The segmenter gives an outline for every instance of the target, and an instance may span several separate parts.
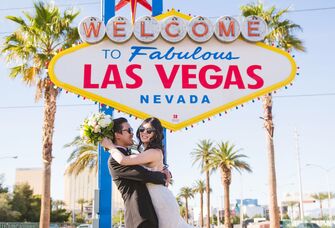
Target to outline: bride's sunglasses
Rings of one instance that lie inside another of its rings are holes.
[[[153,128],[144,128],[142,125],[139,129],[139,133],[140,131],[142,133],[146,131],[147,133],[148,134],[152,134],[150,133],[157,131]]]

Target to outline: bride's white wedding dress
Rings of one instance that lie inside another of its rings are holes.
[[[166,186],[153,184],[148,182],[146,185],[148,189],[155,211],[157,215],[159,224],[159,228],[193,228],[193,226],[187,224],[185,220],[181,217],[179,210],[179,206],[174,195]],[[162,170],[163,166],[163,156],[161,160],[155,164],[151,164],[145,167],[152,171],[157,171]]]
[[[189,228],[194,227],[186,223],[186,221],[180,216],[179,209],[179,205],[178,205],[175,197],[171,191],[166,187],[162,185],[159,185],[148,183],[146,185],[150,194],[155,211],[157,215],[159,224],[159,228]]]

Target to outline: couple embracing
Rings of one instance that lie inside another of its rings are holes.
[[[169,181],[171,177],[170,172],[164,168],[163,159],[163,128],[160,122],[157,118],[152,117],[143,121],[136,133],[139,144],[137,148],[140,153],[135,154],[131,154],[129,147],[133,145],[133,140],[134,132],[126,118],[113,119],[114,125],[113,124],[114,139],[112,141],[105,137],[101,143],[102,146],[108,149],[111,155],[108,162],[110,172],[112,176],[113,180],[121,194],[125,204],[125,220],[126,228],[187,228],[191,227],[182,218],[179,213],[179,207],[173,194],[167,187]]]

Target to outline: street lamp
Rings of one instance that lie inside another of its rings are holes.
[[[328,168],[328,169],[316,164],[306,164],[306,166],[313,166],[319,168],[324,171],[326,172],[327,183],[328,187],[327,185],[328,191],[328,203],[329,217],[330,225],[332,228],[332,219],[331,202],[331,198],[330,185],[329,176],[329,172],[335,168],[335,166],[330,168]]]
[[[2,156],[4,157],[0,157],[0,159],[16,159],[19,157],[17,156]]]

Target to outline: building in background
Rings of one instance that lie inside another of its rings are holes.
[[[34,196],[35,195],[41,195],[42,193],[42,182],[43,172],[42,168],[17,168],[16,171],[15,180],[15,184],[22,184],[27,183],[32,188]]]
[[[287,215],[291,218],[294,219],[298,219],[300,216],[300,192],[289,192],[285,193],[283,198],[280,202],[280,209],[281,215]],[[312,193],[305,193],[302,195],[302,199],[304,206],[304,213],[305,215],[314,217],[321,216],[317,213],[319,212],[319,208],[317,207],[316,211],[310,208],[308,211],[308,206],[318,202],[312,197]]]
[[[94,191],[96,187],[97,180],[95,172],[90,171],[89,169],[85,169],[85,170],[77,175],[73,174],[64,174],[64,196],[65,208],[72,211],[76,212],[80,212],[80,208],[81,206],[78,202],[78,200],[83,199],[87,201],[85,208],[92,203],[94,196]]]
[[[117,211],[122,210],[124,211],[125,207],[124,208],[124,203],[121,195],[119,191],[113,181],[112,182],[112,214],[114,215]]]
[[[78,202],[79,199],[83,199],[89,202],[84,205],[84,213],[89,215],[88,218],[92,214],[92,210],[94,198],[94,190],[98,189],[97,184],[97,174],[93,171],[88,170],[90,169],[86,169],[78,175],[73,174],[69,175],[70,174],[64,174],[64,184],[65,188],[64,201],[66,205],[65,208],[76,213],[80,212],[81,205]],[[119,210],[124,210],[124,206],[122,198],[114,183],[112,181],[112,213],[115,214]]]
[[[256,199],[243,199],[242,207],[241,204],[241,200],[238,199],[237,198],[235,207],[236,215],[239,214],[240,214],[241,210],[243,214],[248,216],[249,218],[258,217],[266,217],[266,207],[264,206],[258,205],[258,200]]]

